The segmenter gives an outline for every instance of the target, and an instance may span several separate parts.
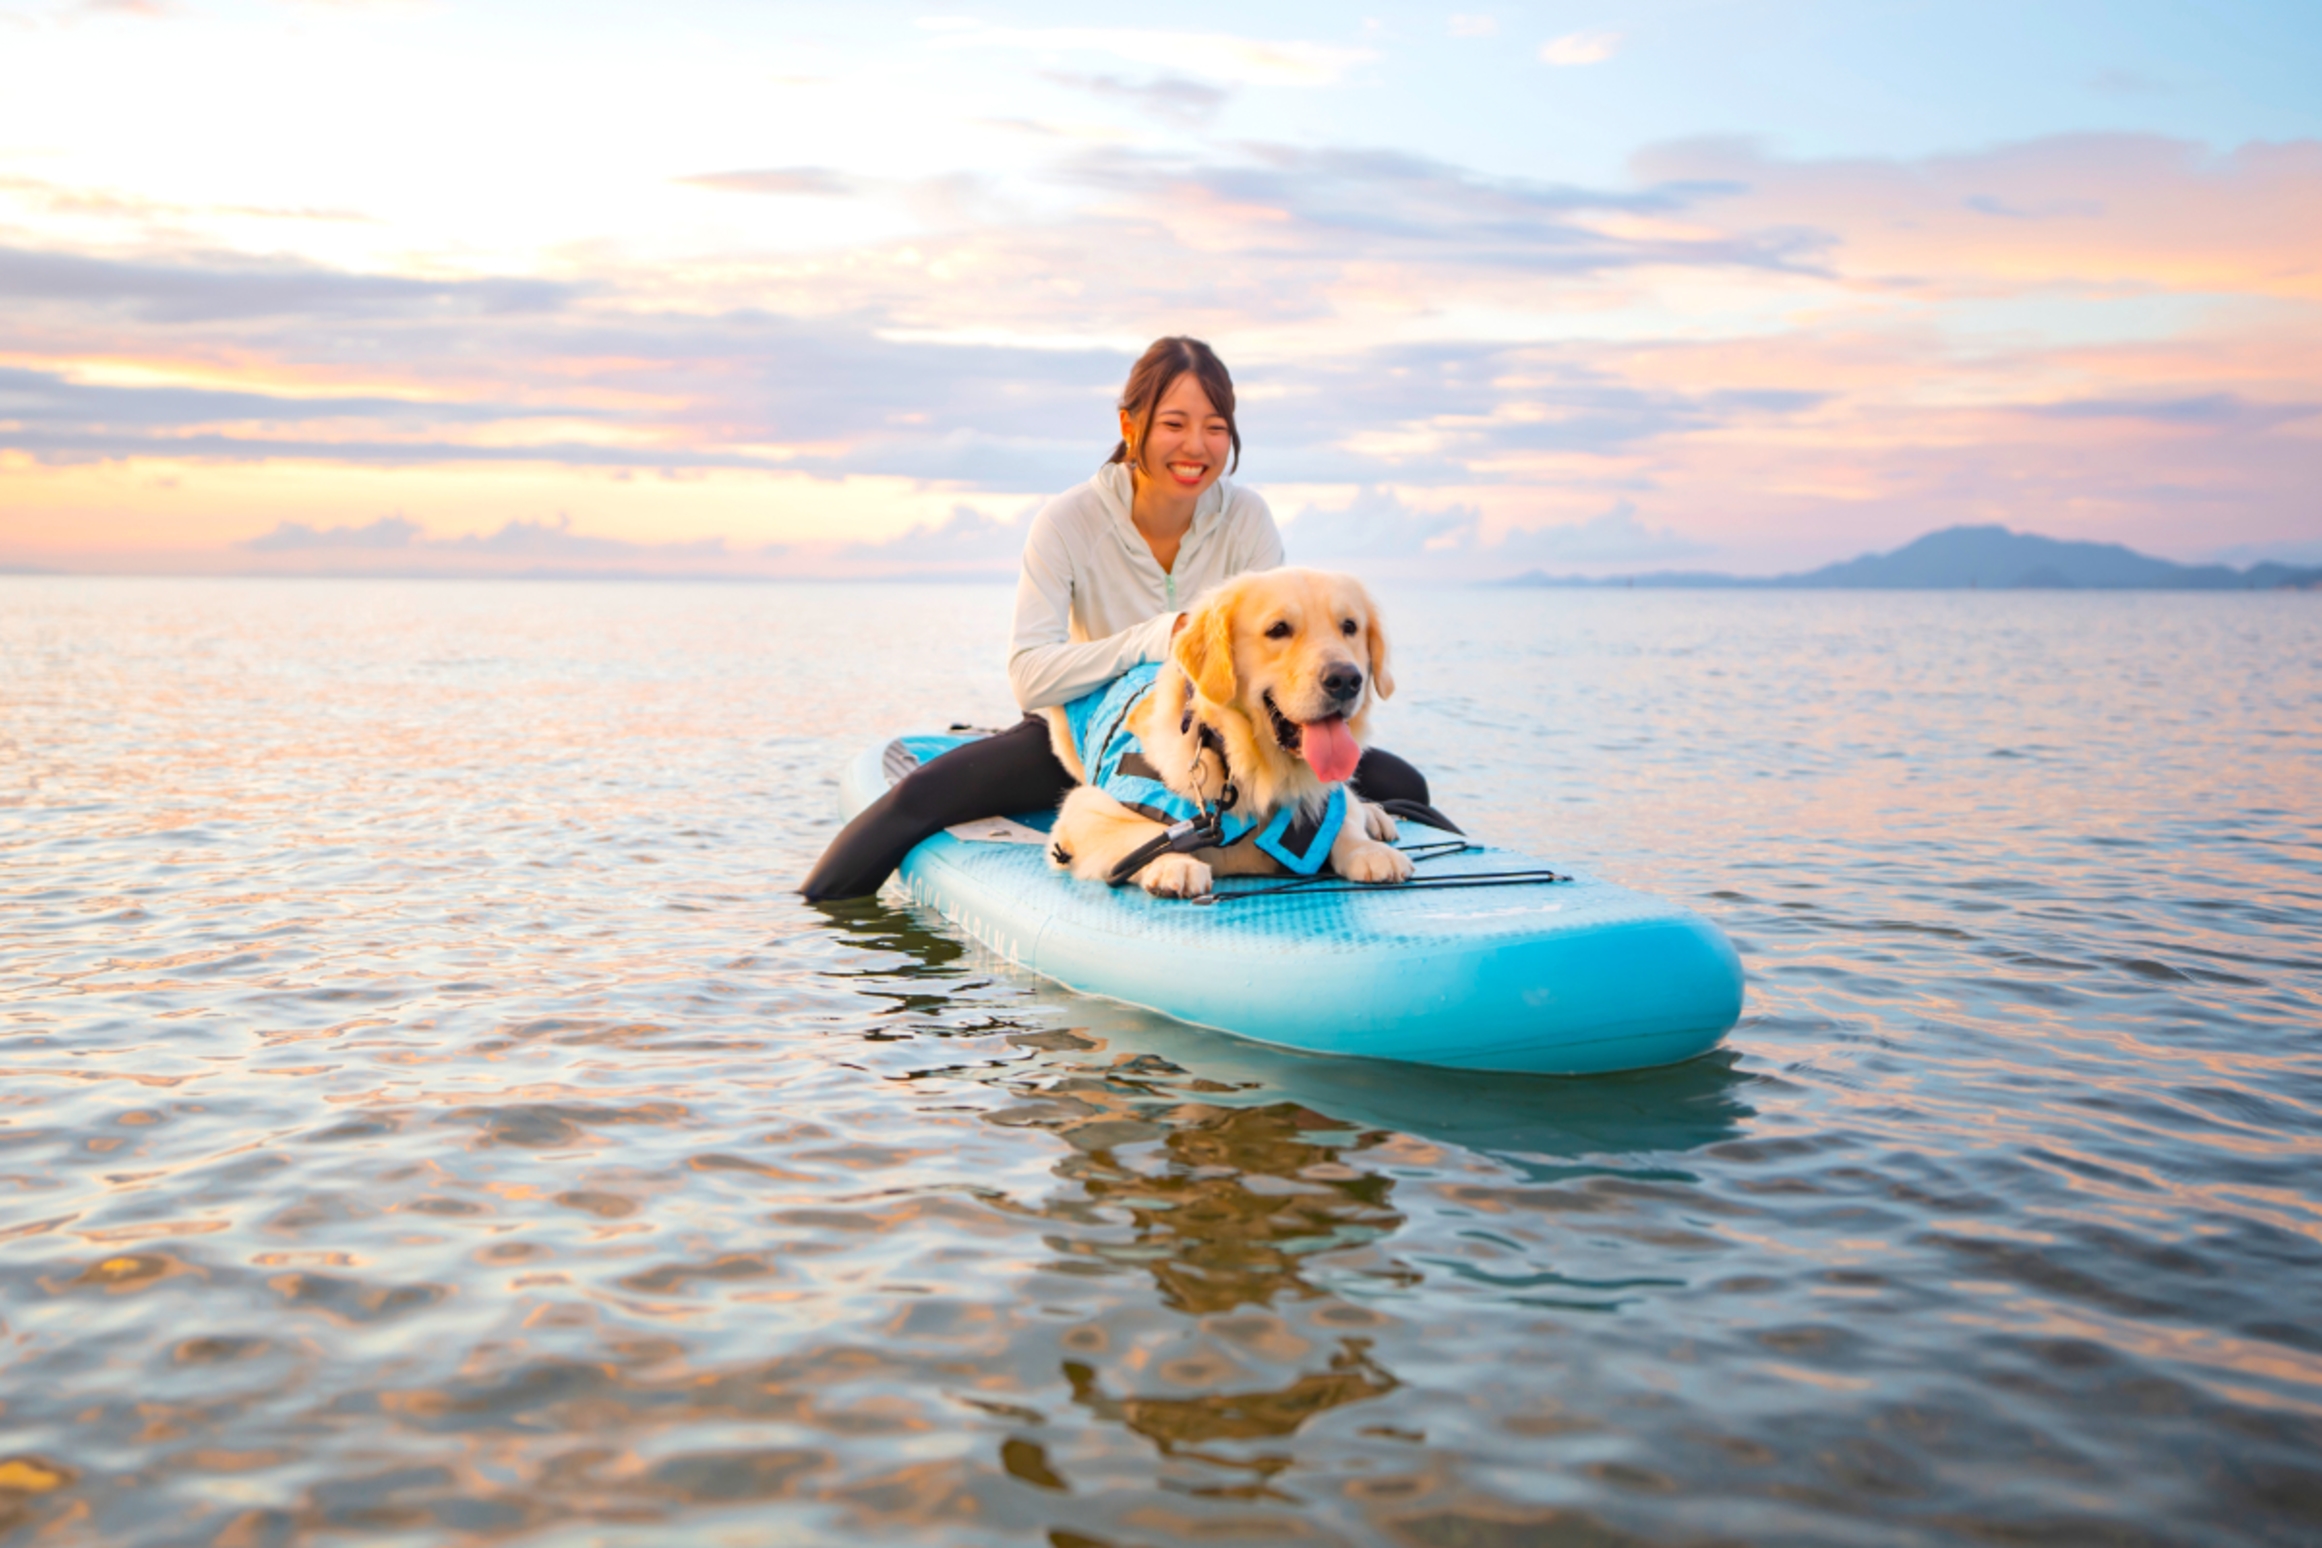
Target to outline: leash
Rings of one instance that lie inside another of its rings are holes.
[[[1107,885],[1122,886],[1151,861],[1165,853],[1186,853],[1223,845],[1223,817],[1238,803],[1239,791],[1226,768],[1223,744],[1207,724],[1200,725],[1200,749],[1217,751],[1220,770],[1225,776],[1217,804],[1213,807],[1196,779],[1195,795],[1199,810],[1198,816],[1176,824],[1134,850],[1111,869]]]

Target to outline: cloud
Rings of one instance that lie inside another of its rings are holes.
[[[510,445],[440,439],[384,440],[207,433],[144,435],[115,431],[87,432],[10,432],[0,446],[32,454],[44,463],[67,464],[141,457],[173,461],[229,463],[283,462],[335,464],[350,469],[410,468],[452,465],[497,466],[533,464],[627,472],[726,469],[774,471],[784,466],[783,460],[731,450],[604,445],[575,441],[536,441]]]
[[[857,186],[855,180],[827,168],[797,167],[693,175],[674,180],[680,184],[727,192],[769,195],[792,195],[842,197],[855,193]]]
[[[1487,14],[1453,14],[1448,21],[1448,30],[1450,35],[1456,38],[1474,38],[1495,36],[1499,31],[1499,25],[1495,17]]]
[[[1701,181],[1607,190],[1488,178],[1417,157],[1262,145],[1188,160],[1084,153],[1067,175],[1108,195],[1101,214],[1061,223],[997,228],[974,221],[905,255],[861,252],[809,287],[740,270],[735,305],[658,310],[621,297],[612,275],[578,286],[496,281],[428,281],[206,258],[128,260],[0,251],[0,281],[31,303],[26,316],[60,354],[103,357],[162,328],[317,384],[306,395],[96,397],[24,417],[12,443],[41,457],[319,458],[363,465],[544,460],[579,467],[781,466],[830,475],[885,474],[1022,493],[1084,478],[1111,433],[1108,401],[1146,331],[1131,322],[1113,343],[1059,337],[1055,294],[1070,289],[1074,315],[1101,322],[1152,317],[1214,333],[1204,318],[1324,320],[1357,295],[1334,294],[1331,274],[1350,259],[1401,268],[1400,288],[1450,299],[1501,274],[1581,280],[1656,267],[1794,269],[1809,262],[1813,239],[1788,230],[1766,242],[1707,229],[1605,231],[1606,219],[1689,219],[1735,190]],[[1327,467],[1364,477],[1474,476],[1460,461],[1513,449],[1607,448],[1679,428],[1692,410],[1603,381],[1565,384],[1547,394],[1462,374],[1457,359],[1339,351],[1312,365],[1280,363],[1271,455],[1277,475]],[[823,187],[819,168],[704,176],[783,187]],[[927,278],[952,262],[987,279],[948,299]],[[409,400],[348,393],[333,380],[397,378]],[[1367,439],[1317,395],[1363,394]],[[1201,212],[1263,208],[1276,218],[1200,229]],[[1086,254],[1134,243],[1150,262],[1090,267]],[[650,272],[631,282],[660,291],[668,277]],[[558,384],[557,405],[539,403],[542,382]],[[942,327],[896,326],[919,313]],[[824,316],[785,315],[810,303]]]
[[[0,369],[0,446],[63,462],[142,455],[221,460],[306,459],[374,466],[531,461],[600,468],[795,468],[834,476],[885,472],[1022,492],[1079,481],[1102,456],[1114,432],[1110,405],[1134,351],[885,342],[857,319],[803,320],[742,311],[701,316],[632,312],[458,318],[345,317],[324,331],[273,318],[227,318],[239,355],[298,359],[282,372],[315,382],[306,393],[83,384],[52,373]],[[124,334],[105,307],[67,309],[50,330],[65,353],[101,358],[147,328],[141,320]],[[342,372],[372,380],[413,369],[410,399],[348,394],[332,385]],[[542,381],[558,385],[558,399],[539,402]],[[191,324],[206,337],[221,323]]]
[[[492,534],[466,535],[434,545],[448,549],[502,557],[537,559],[715,559],[727,552],[724,540],[715,538],[686,543],[647,544],[573,532],[570,517],[561,511],[552,522],[512,518]]]
[[[1297,40],[1265,40],[1230,34],[1118,28],[1001,28],[966,22],[948,25],[932,34],[930,44],[940,48],[1000,48],[1043,55],[1096,53],[1169,72],[1250,85],[1321,86],[1335,84],[1355,68],[1377,57],[1374,50]]]
[[[536,433],[537,422],[595,421],[602,433],[620,434],[623,416],[571,405],[248,391],[172,385],[136,386],[74,382],[50,373],[0,367],[0,447],[61,464],[143,456],[195,461],[302,460],[380,467],[448,463],[560,462],[580,466],[669,468],[699,466],[773,467],[768,458],[726,448],[656,445],[591,444]]]
[[[1482,516],[1478,508],[1457,504],[1442,511],[1415,511],[1393,490],[1373,485],[1362,487],[1349,505],[1337,510],[1310,508],[1286,525],[1283,541],[1293,563],[1318,565],[1352,560],[1404,558],[1424,553],[1471,547]]]
[[[1676,219],[1741,191],[1744,185],[1720,180],[1669,181],[1632,189],[1602,189],[1487,176],[1403,153],[1256,144],[1235,161],[1170,158],[1112,150],[1088,153],[1067,170],[1078,181],[1137,198],[1150,206],[1153,221],[1175,220],[1184,240],[1203,246],[1246,245],[1248,251],[1283,256],[1304,250],[1319,264],[1421,262],[1471,276],[1495,269],[1526,275],[1591,275],[1647,266],[1734,267],[1813,271],[1829,238],[1798,226],[1738,233]],[[1663,217],[1663,224],[1611,229],[1606,217]],[[1285,286],[1273,304],[1283,306],[1311,294]]]
[[[263,535],[246,541],[242,546],[256,552],[275,552],[321,550],[374,550],[407,548],[422,532],[421,526],[397,513],[359,526],[343,525],[319,529],[305,523],[284,521]]]
[[[686,541],[637,541],[578,530],[569,513],[559,511],[552,519],[510,518],[491,531],[436,538],[401,512],[367,522],[320,526],[291,519],[234,546],[261,559],[267,570],[312,574],[347,574],[649,576],[708,578],[949,576],[964,579],[1000,579],[1016,572],[1030,510],[1004,521],[961,502],[938,520],[923,522],[885,540],[791,543],[738,548],[720,537]]]
[[[721,538],[678,543],[642,543],[575,532],[569,515],[560,512],[552,521],[512,518],[490,533],[444,538],[428,538],[422,526],[399,513],[359,525],[349,524],[319,528],[303,522],[286,521],[238,546],[251,552],[266,554],[324,554],[359,560],[384,555],[420,562],[429,572],[454,573],[462,560],[650,561],[659,564],[681,561],[715,561],[726,557],[729,549]]]
[[[1516,528],[1488,538],[1481,508],[1459,502],[1432,509],[1413,508],[1395,488],[1366,486],[1343,508],[1309,507],[1285,525],[1284,542],[1293,563],[1346,566],[1404,578],[1467,579],[1510,575],[1546,564],[1590,570],[1611,566],[1671,562],[1716,552],[1715,546],[1639,520],[1634,502],[1623,498],[1599,515],[1578,521]]]
[[[959,503],[938,523],[922,524],[883,542],[845,544],[835,551],[840,560],[886,562],[936,570],[956,569],[1014,571],[1020,559],[1027,527],[1026,520],[1000,521],[968,505]]]
[[[1664,563],[1700,557],[1717,551],[1715,546],[1682,535],[1670,527],[1650,527],[1639,519],[1634,503],[1624,498],[1602,514],[1583,521],[1511,532],[1489,551],[1511,569],[1524,564],[1557,564],[1591,568],[1615,565]]]
[[[2103,215],[2102,206],[2085,199],[2052,199],[2034,207],[2015,207],[1991,195],[1977,194],[1961,200],[1962,206],[1978,213],[2011,220],[2045,220],[2063,218],[2094,219]]]
[[[1717,180],[1736,190],[1715,215],[1758,229],[1804,227],[1826,234],[1820,261],[1849,284],[1910,290],[1918,304],[1954,298],[2053,291],[2053,298],[2097,296],[2129,285],[2158,291],[2322,300],[2322,267],[2293,256],[2322,250],[2322,140],[2254,142],[2226,152],[2152,135],[2074,134],[1925,159],[1782,160],[1745,141],[1690,141],[1654,147],[1635,158],[1634,173],[1647,182]]]
[[[1405,485],[1519,483],[1531,481],[1541,460],[1637,456],[1690,435],[1792,421],[1822,407],[1829,394],[1807,388],[1709,385],[1694,391],[1623,381],[1605,352],[1588,346],[1445,344],[1375,350],[1356,360],[1285,365],[1276,369],[1295,389],[1294,396],[1259,400],[1243,413],[1245,437],[1271,476],[1302,482],[1335,483],[1353,479]]]
[[[178,386],[130,386],[73,382],[53,373],[0,367],[0,422],[115,432],[171,432],[226,423],[277,426],[356,420],[423,426],[483,423],[565,415],[572,409],[497,403],[460,403],[371,396],[306,395]]]
[[[351,210],[289,206],[191,204],[159,200],[99,189],[61,185],[47,180],[0,173],[0,191],[53,214],[153,222],[217,216],[257,219],[333,223],[374,224],[376,218]]]
[[[1121,102],[1155,118],[1184,125],[1195,125],[1209,122],[1232,96],[1231,90],[1183,76],[1164,75],[1139,83],[1115,76],[1044,72],[1043,79],[1111,101]]]
[[[1555,67],[1574,67],[1600,63],[1613,57],[1621,41],[1621,35],[1613,32],[1593,31],[1567,34],[1542,45],[1539,55],[1543,62]]]
[[[2110,398],[2080,399],[2031,405],[2026,412],[2045,417],[2072,419],[2128,419],[2157,425],[2244,430],[2264,430],[2322,414],[2322,402],[2290,403],[2255,403],[2233,393],[2213,393],[2195,397],[2157,400]]]
[[[1484,563],[1507,531],[1560,532],[1532,563],[1574,563],[1618,539],[1648,565],[1683,556],[1598,523],[1624,498],[1688,542],[1781,532],[1743,565],[1793,569],[1957,521],[2058,523],[2151,549],[2293,539],[2312,528],[2322,440],[2312,433],[2322,323],[2322,142],[2292,141],[2221,150],[2148,136],[2072,135],[1925,158],[1787,158],[1732,140],[1661,145],[1607,185],[1559,184],[1362,146],[1203,143],[1170,152],[1074,148],[1042,163],[1031,204],[965,198],[911,230],[827,252],[732,251],[695,265],[601,253],[557,256],[553,280],[405,276],[207,251],[0,248],[11,369],[0,371],[0,454],[11,466],[106,468],[122,459],[344,467],[358,489],[380,469],[734,470],[910,485],[915,513],[970,501],[985,525],[925,527],[930,552],[998,566],[1011,543],[993,512],[1084,479],[1113,440],[1111,399],[1143,339],[1185,330],[1218,343],[1242,383],[1248,483],[1308,486],[1355,524],[1327,541],[1349,550]],[[32,529],[0,468],[0,538]],[[1406,502],[1407,519],[1364,505],[1366,489]],[[807,500],[795,529],[829,530]]]
[[[575,296],[572,286],[530,279],[432,281],[384,275],[351,274],[298,262],[259,263],[224,254],[211,261],[124,261],[47,251],[0,247],[0,291],[17,307],[40,301],[117,308],[147,322],[167,324],[279,317],[474,317],[557,310]]]

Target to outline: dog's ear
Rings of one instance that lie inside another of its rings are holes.
[[[1377,606],[1367,591],[1358,586],[1366,619],[1366,643],[1373,689],[1377,698],[1384,700],[1392,696],[1394,684],[1389,665],[1389,652],[1387,639]]]
[[[1172,646],[1171,656],[1192,682],[1197,693],[1210,702],[1221,705],[1233,702],[1238,686],[1234,657],[1233,616],[1239,588],[1230,588],[1210,597],[1190,614]]]

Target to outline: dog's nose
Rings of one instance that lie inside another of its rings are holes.
[[[1343,704],[1352,700],[1361,692],[1364,680],[1362,671],[1349,663],[1338,663],[1326,669],[1321,678],[1321,685],[1331,698]]]

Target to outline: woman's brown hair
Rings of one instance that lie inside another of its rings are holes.
[[[1227,422],[1232,448],[1229,471],[1238,467],[1241,442],[1235,418],[1235,397],[1231,378],[1222,362],[1206,343],[1188,336],[1171,336],[1155,340],[1132,367],[1119,399],[1119,408],[1137,424],[1140,445],[1149,434],[1157,405],[1182,374],[1193,373],[1215,412]],[[1128,443],[1118,442],[1107,462],[1118,463],[1128,461]]]

